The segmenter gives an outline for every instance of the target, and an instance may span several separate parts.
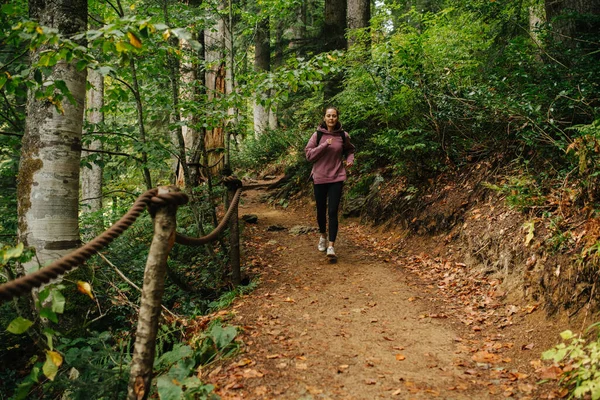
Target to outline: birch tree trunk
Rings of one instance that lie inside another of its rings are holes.
[[[225,24],[223,20],[219,18],[214,29],[205,29],[205,62],[206,68],[205,72],[206,78],[207,97],[209,104],[225,94],[226,90],[226,74],[224,50],[225,48]],[[204,137],[206,156],[205,162],[208,167],[209,174],[214,175],[218,175],[224,166],[223,157],[225,146],[223,126],[223,121],[211,129],[207,129]],[[220,3],[219,10],[223,10],[226,4]],[[213,105],[210,109],[217,106]]]
[[[48,80],[63,80],[75,99],[75,105],[64,99],[62,103],[63,112],[59,112],[47,99],[36,100],[33,90],[29,92],[26,108],[27,113],[25,132],[23,138],[17,185],[18,209],[18,237],[25,245],[34,247],[37,252],[37,257],[43,265],[79,247],[78,205],[79,197],[79,165],[81,153],[81,141],[86,79],[86,70],[78,71],[75,67],[76,60],[69,63],[62,61],[52,67]],[[67,36],[83,31],[87,26],[87,0],[31,0],[29,5],[31,16],[39,20],[41,24],[55,29]],[[39,48],[32,53],[32,60],[37,60],[43,48]]]
[[[261,73],[270,72],[270,45],[269,22],[269,18],[267,17],[260,22],[257,26],[255,37],[255,53],[254,68],[256,72]],[[266,132],[267,128],[269,128],[269,108],[265,106],[258,101],[255,101],[254,106],[254,132],[255,138],[257,138]],[[269,93],[266,93],[256,93],[256,97],[268,97]]]
[[[95,162],[91,162],[91,168],[86,166],[81,169],[81,186],[82,208],[82,213],[94,212],[99,211],[102,207],[102,167]],[[87,113],[87,121],[93,125],[104,123],[104,114],[102,110],[104,103],[104,77],[98,72],[94,70],[88,70],[88,81],[91,86],[87,93],[86,103]],[[102,143],[98,140],[93,140],[87,147],[91,150],[102,150]],[[86,151],[82,151],[82,157],[91,154]],[[101,220],[99,226],[102,226]]]

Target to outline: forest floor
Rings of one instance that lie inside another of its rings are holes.
[[[540,361],[540,354],[557,343],[560,332],[568,327],[564,320],[549,320],[538,304],[521,301],[507,293],[499,281],[472,270],[463,263],[428,254],[423,243],[410,244],[402,231],[375,229],[348,218],[342,219],[336,247],[338,263],[331,263],[316,247],[318,239],[313,205],[309,199],[297,199],[285,209],[268,204],[264,190],[251,190],[243,193],[239,214],[254,214],[259,218],[255,224],[243,222],[243,258],[251,276],[259,281],[258,289],[237,299],[229,309],[220,312],[219,316],[240,329],[241,351],[234,357],[213,364],[201,372],[204,382],[213,384],[222,399],[498,399],[544,399],[565,397],[567,393],[556,385],[557,369]],[[294,233],[293,227],[313,227],[306,233]],[[404,244],[401,249],[397,245],[402,237]],[[551,383],[539,384],[542,379]]]

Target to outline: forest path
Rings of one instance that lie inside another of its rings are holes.
[[[338,262],[333,264],[316,247],[319,233],[295,234],[288,232],[294,226],[316,226],[310,204],[284,209],[272,206],[261,200],[265,191],[255,190],[243,193],[239,215],[254,214],[258,216],[257,224],[243,224],[244,258],[260,276],[260,283],[256,290],[238,299],[223,315],[229,314],[229,323],[243,328],[239,338],[243,344],[240,354],[204,371],[203,381],[216,385],[215,391],[224,399],[429,399],[433,398],[454,399],[534,398],[535,385],[526,382],[527,375],[498,366],[511,360],[498,354],[501,350],[515,347],[499,339],[468,340],[474,331],[458,319],[449,315],[443,301],[434,298],[437,288],[401,266],[402,260],[391,261],[365,243],[376,239],[365,239],[360,231],[365,228],[350,221],[342,221],[337,243]],[[455,296],[453,303],[460,303],[461,299]]]

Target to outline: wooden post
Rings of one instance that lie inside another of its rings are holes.
[[[175,241],[176,217],[177,206],[173,204],[167,204],[156,208],[156,212],[153,218],[154,224],[154,233],[148,256],[144,274],[141,302],[137,327],[136,338],[131,366],[128,393],[128,400],[145,400],[149,396],[153,373],[153,368],[155,353],[155,344],[159,323],[166,271],[166,264],[169,253]],[[180,190],[173,186],[158,188],[158,195]]]
[[[232,281],[235,286],[239,286],[241,282],[240,259],[239,227],[238,216],[238,205],[236,205],[229,221],[229,229],[230,235],[229,239],[230,243],[230,256],[232,271]],[[228,204],[230,205],[235,195],[237,188],[232,185],[228,187]]]

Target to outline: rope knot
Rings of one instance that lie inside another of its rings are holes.
[[[222,181],[225,186],[230,190],[237,190],[237,189],[242,187],[243,186],[242,182],[238,177],[234,175],[229,175],[231,176],[225,176]]]

